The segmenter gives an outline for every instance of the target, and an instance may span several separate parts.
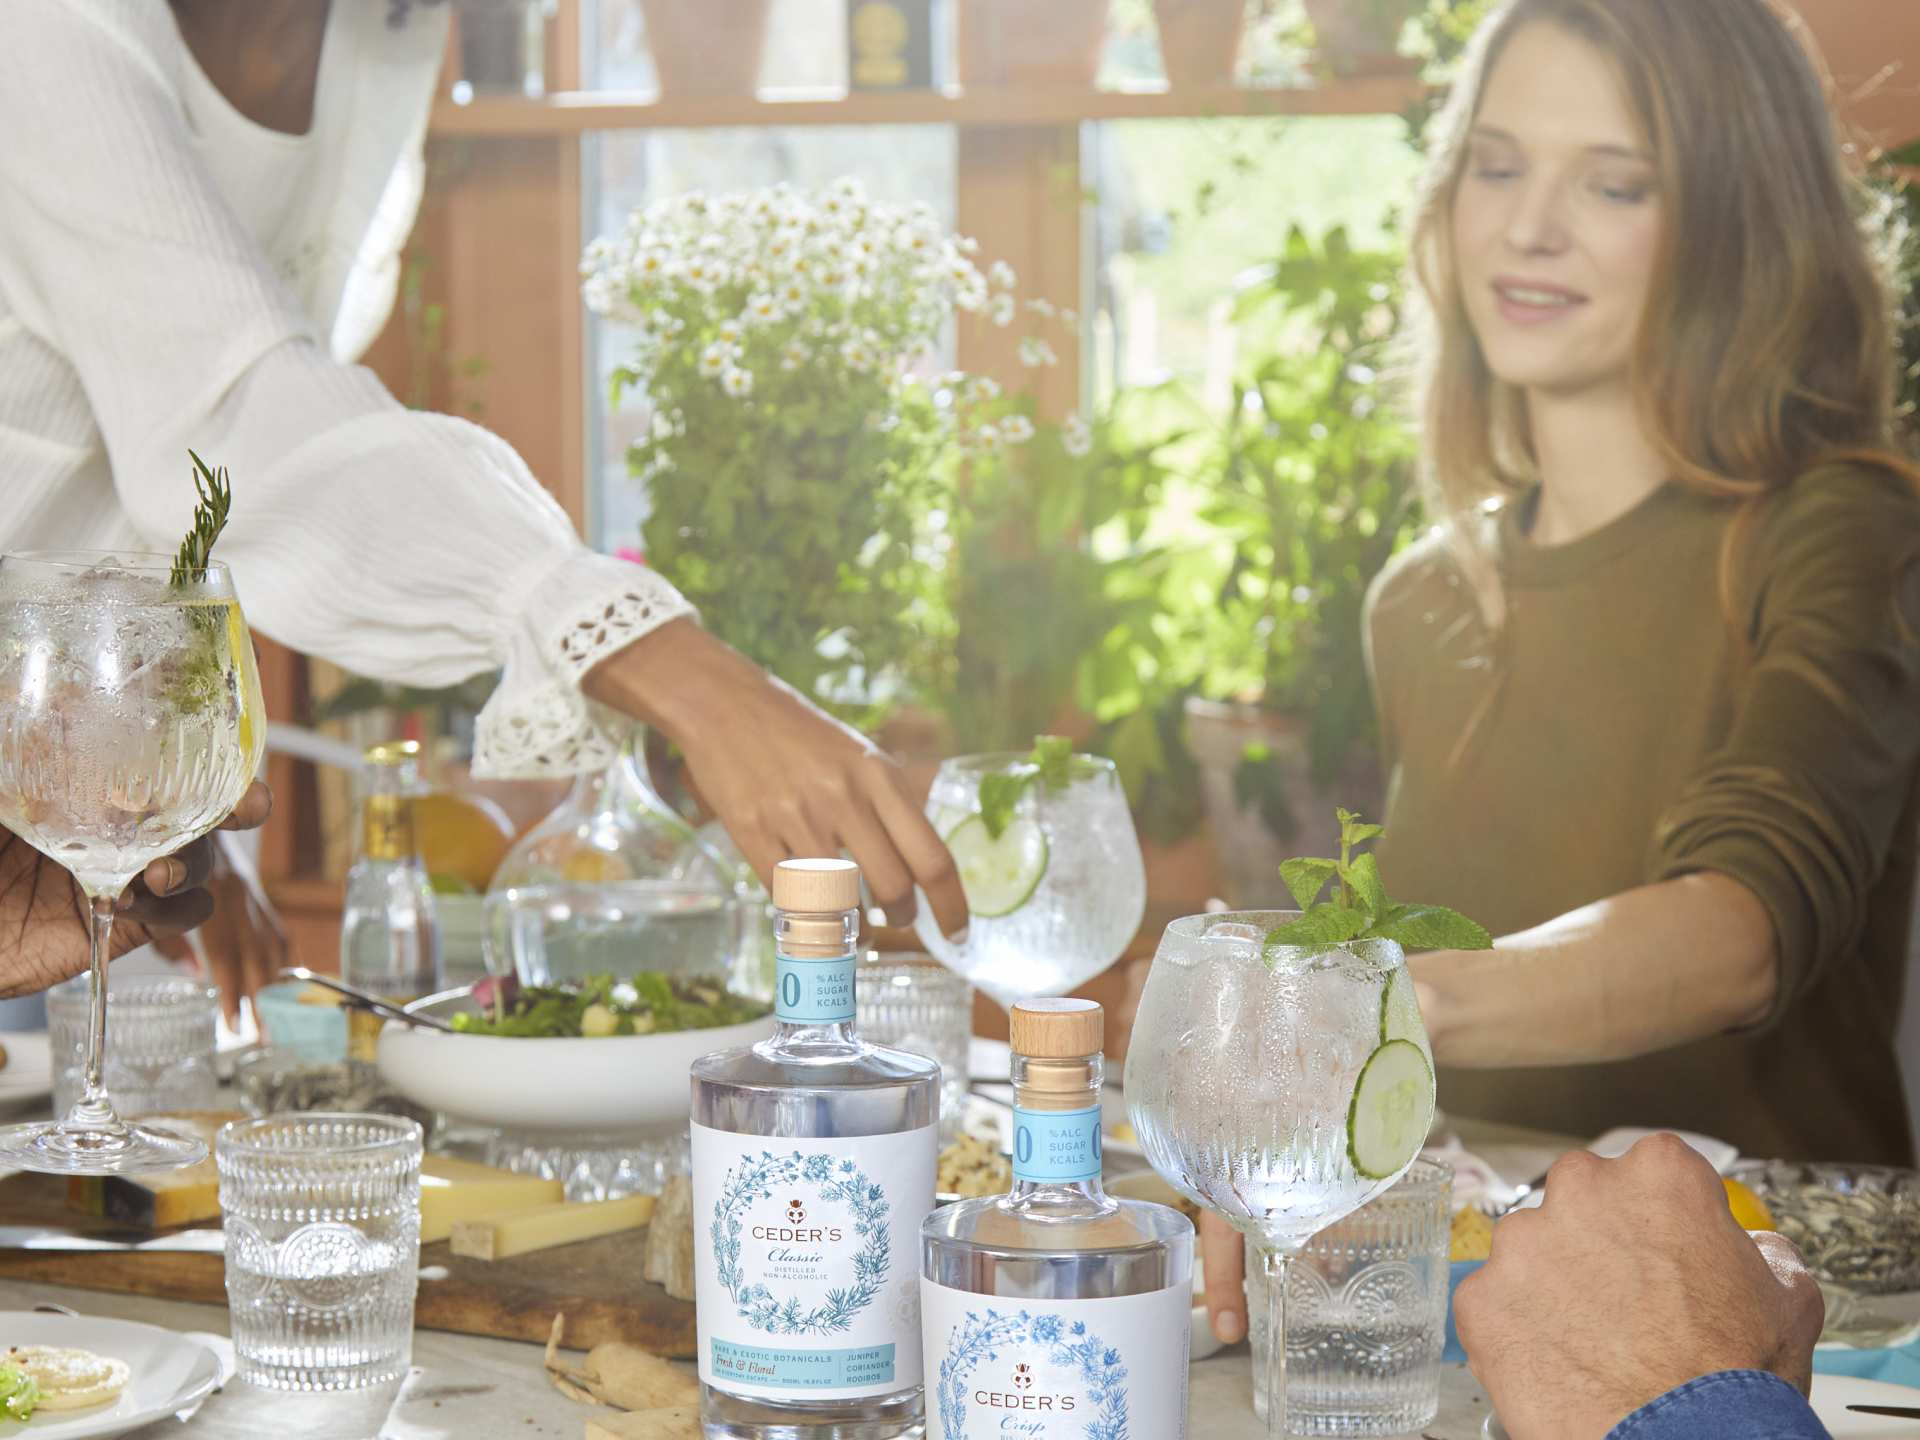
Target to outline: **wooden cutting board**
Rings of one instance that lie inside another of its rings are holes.
[[[697,1352],[693,1303],[673,1298],[642,1276],[646,1230],[640,1229],[494,1262],[452,1256],[445,1241],[424,1247],[415,1316],[418,1328],[545,1343],[555,1312],[565,1312],[567,1345],[585,1349],[604,1341],[623,1340],[665,1357],[690,1358]],[[176,1252],[0,1250],[0,1278],[225,1305],[224,1258],[218,1254]],[[107,1227],[67,1208],[65,1178],[20,1173],[0,1181],[0,1223],[53,1225],[80,1232]]]

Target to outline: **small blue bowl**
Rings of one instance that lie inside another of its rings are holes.
[[[343,1063],[347,1052],[347,1018],[345,1010],[335,1005],[302,1003],[298,997],[309,987],[303,981],[288,981],[265,987],[254,996],[255,1012],[268,1045],[318,1065]]]
[[[1445,1344],[1442,1355],[1442,1363],[1463,1364],[1466,1358],[1455,1328],[1452,1299],[1454,1292],[1462,1280],[1479,1269],[1486,1262],[1477,1260],[1450,1262],[1450,1284],[1445,1337]]]

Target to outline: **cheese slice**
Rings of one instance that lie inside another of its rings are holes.
[[[644,1226],[650,1221],[655,1203],[654,1196],[636,1195],[608,1201],[552,1205],[524,1212],[480,1220],[455,1223],[451,1240],[453,1254],[484,1260],[496,1260]]]
[[[489,1218],[556,1204],[564,1201],[564,1186],[560,1180],[521,1175],[465,1160],[442,1156],[428,1156],[423,1160],[421,1179],[421,1244],[448,1239],[456,1222]]]
[[[130,1227],[161,1229],[219,1219],[220,1215],[218,1173],[211,1151],[219,1128],[229,1120],[245,1118],[228,1112],[183,1112],[149,1117],[164,1127],[195,1133],[209,1145],[209,1157],[195,1165],[179,1169],[120,1175],[69,1177],[68,1206],[73,1210]]]

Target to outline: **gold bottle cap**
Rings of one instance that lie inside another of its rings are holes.
[[[816,913],[839,912],[860,908],[860,870],[856,863],[843,859],[795,859],[781,862],[776,868],[772,890],[772,902],[776,910],[787,912]]]
[[[394,766],[418,760],[421,750],[420,743],[414,739],[381,742],[370,746],[363,752],[366,764],[382,766]]]
[[[1010,1047],[1013,1053],[1035,1059],[1079,1059],[1103,1051],[1104,1017],[1102,1007],[1095,1001],[1070,998],[1041,998],[1018,1001],[1011,1010]]]

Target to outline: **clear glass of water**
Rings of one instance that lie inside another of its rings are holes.
[[[1449,1287],[1448,1247],[1451,1212],[1451,1167],[1422,1159],[1386,1194],[1314,1236],[1289,1269],[1287,1300],[1287,1418],[1291,1434],[1314,1436],[1396,1436],[1423,1428],[1436,1416]],[[1268,1403],[1268,1297],[1266,1276],[1258,1254],[1249,1248],[1246,1274],[1256,1410],[1265,1417]]]
[[[1113,761],[1076,753],[1069,762],[1067,784],[1055,787],[1022,755],[1008,753],[958,757],[942,762],[930,790],[925,814],[954,854],[972,912],[964,946],[946,941],[923,896],[918,909],[915,932],[932,955],[1006,1008],[1023,998],[1064,995],[1109,969],[1136,936],[1146,910],[1145,866],[1127,800]],[[981,801],[983,787],[1029,776],[1000,835],[993,835]]]
[[[226,1240],[225,1272],[239,1376],[256,1386],[293,1391],[344,1391],[376,1386],[403,1377],[410,1364],[418,1269],[421,1126],[410,1120],[371,1114],[311,1113],[228,1123],[218,1134],[215,1147]]]
[[[940,1138],[943,1146],[957,1137],[966,1106],[969,1078],[969,1052],[972,1029],[973,986],[930,956],[914,954],[871,955],[856,971],[857,1030],[865,1040],[931,1058],[941,1066]]]
[[[107,1010],[116,1041],[105,1059],[104,1078],[110,1104],[122,1116],[216,1108],[217,1080],[213,1068],[219,992],[195,979],[179,976],[111,975],[107,990]],[[51,989],[47,1001],[51,1050],[54,1058],[54,1109],[67,1112],[82,1096],[90,1001],[87,977],[80,977]]]

